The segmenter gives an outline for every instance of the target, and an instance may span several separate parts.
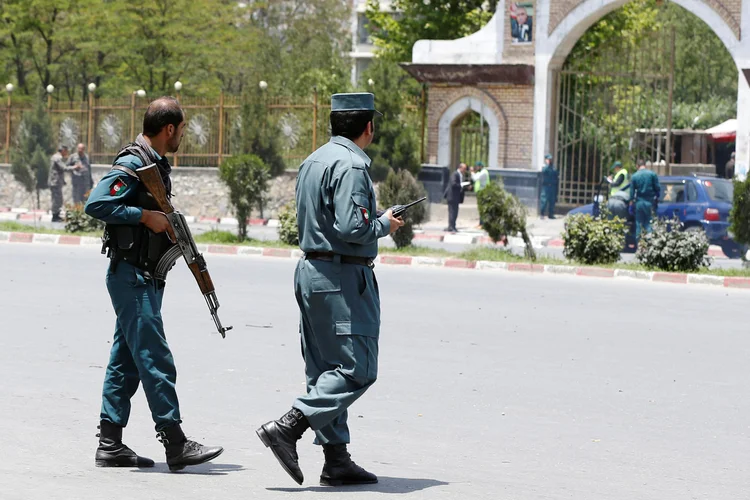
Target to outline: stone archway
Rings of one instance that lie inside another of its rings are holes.
[[[468,95],[460,98],[447,107],[440,117],[438,124],[438,164],[450,166],[452,155],[452,133],[453,125],[465,116],[466,112],[477,112],[489,126],[489,151],[488,168],[498,168],[499,154],[500,121],[491,106],[476,97]]]
[[[554,24],[549,14],[538,21],[537,28],[537,39],[535,51],[534,142],[533,161],[536,166],[546,153],[554,151],[554,115],[557,104],[555,100],[555,72],[560,69],[575,44],[587,30],[607,14],[627,4],[631,0],[581,0]],[[750,103],[750,89],[740,70],[750,62],[750,49],[739,40],[740,27],[743,23],[718,0],[670,0],[674,3],[686,9],[706,23],[724,44],[737,65],[739,71],[738,112]],[[746,170],[750,158],[750,116],[743,120],[739,115],[736,147],[738,171]],[[749,8],[745,8],[740,15],[750,21]],[[742,0],[743,6],[750,7],[750,1]],[[576,4],[574,0],[567,4]]]

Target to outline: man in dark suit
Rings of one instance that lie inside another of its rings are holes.
[[[461,163],[455,172],[450,176],[450,180],[446,189],[444,196],[447,200],[448,205],[449,219],[447,231],[452,232],[457,232],[456,225],[456,221],[458,213],[459,204],[464,202],[464,190],[462,186],[463,176],[467,168],[466,163]]]

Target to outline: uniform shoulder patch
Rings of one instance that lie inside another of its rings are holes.
[[[109,192],[110,196],[116,196],[120,195],[124,192],[127,185],[122,177],[117,177],[110,186]]]

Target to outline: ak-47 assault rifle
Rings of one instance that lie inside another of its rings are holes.
[[[148,166],[137,169],[137,175],[154,199],[159,208],[166,216],[170,224],[177,242],[161,258],[157,264],[154,275],[158,279],[165,280],[167,272],[172,268],[176,260],[183,256],[190,270],[195,278],[208,306],[211,315],[221,336],[225,339],[225,333],[233,326],[223,327],[217,313],[219,303],[215,293],[215,289],[208,271],[205,260],[198,250],[184,216],[180,212],[176,211],[167,197],[165,187],[157,166],[153,164]]]

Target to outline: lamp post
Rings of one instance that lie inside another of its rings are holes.
[[[52,97],[52,93],[53,93],[55,89],[54,85],[50,84],[46,86],[47,99],[47,103],[48,111],[51,107]]]
[[[9,155],[10,149],[11,117],[11,95],[14,89],[13,83],[8,83],[5,87],[7,94],[6,121],[6,130],[5,153],[5,162],[9,163],[10,159]]]
[[[183,84],[179,81],[177,81],[174,83],[174,87],[176,92],[176,97],[179,102],[180,99],[180,89],[181,91]]]
[[[93,116],[94,101],[95,95],[95,91],[97,87],[95,83],[92,82],[87,85],[88,91],[88,121],[87,144],[87,149],[90,159],[92,156],[92,150],[91,152],[92,144]]]

